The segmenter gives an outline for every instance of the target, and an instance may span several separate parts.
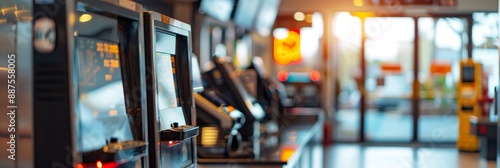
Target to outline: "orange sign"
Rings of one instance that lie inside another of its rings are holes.
[[[433,74],[446,74],[451,72],[452,68],[451,69],[451,64],[448,62],[443,62],[433,61],[431,64],[430,69],[430,73]]]
[[[402,71],[402,69],[401,64],[397,63],[381,63],[380,68],[383,74],[384,73],[401,73]]]
[[[290,30],[287,37],[282,39],[274,38],[274,59],[277,64],[285,65],[290,64],[296,64],[301,62],[302,60],[300,49],[300,30]]]

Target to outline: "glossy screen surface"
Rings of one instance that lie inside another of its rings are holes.
[[[171,128],[171,124],[176,121],[180,125],[186,125],[186,122],[180,102],[180,96],[178,82],[179,78],[185,78],[178,75],[177,58],[176,54],[177,37],[174,35],[160,31],[156,31],[156,50],[154,68],[156,79],[157,110],[159,118],[160,130],[163,130]],[[189,76],[185,77],[189,79]]]
[[[112,138],[116,138],[120,141],[128,140],[132,140],[132,134],[126,110],[120,62],[117,43],[83,37],[78,37],[78,61],[79,79],[78,102],[78,114],[79,130],[78,146],[80,151],[83,152],[101,148]]]
[[[210,16],[221,21],[226,22],[230,19],[234,4],[234,0],[202,0],[200,6],[200,12],[205,13]]]
[[[255,24],[254,26],[255,21],[259,8],[259,6],[261,2],[261,0],[239,0],[236,6],[235,11],[234,17],[233,19],[235,23],[246,28],[254,28]]]

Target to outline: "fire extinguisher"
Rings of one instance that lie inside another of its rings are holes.
[[[481,109],[482,116],[488,117],[489,116],[489,112],[490,106],[493,101],[493,98],[490,98],[488,95],[488,80],[483,78],[482,85],[482,91],[481,96],[478,101],[479,105],[480,105]]]

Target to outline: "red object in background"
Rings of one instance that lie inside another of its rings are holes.
[[[479,101],[478,99],[478,103],[479,103],[481,107],[483,117],[484,116],[488,116],[489,114],[489,110],[490,106],[493,101],[493,99],[489,97],[487,91],[485,95],[484,93],[483,96]]]
[[[481,107],[482,116],[489,116],[489,111],[490,107],[491,103],[492,105],[493,99],[488,96],[489,89],[488,91],[488,77],[487,73],[483,73],[482,81],[481,82],[482,86],[482,90],[481,97],[478,101],[478,102]]]
[[[487,133],[487,126],[483,125],[481,125],[480,127],[479,125],[478,134],[479,135],[486,135]]]
[[[431,63],[430,70],[431,74],[441,74],[445,75],[451,72],[452,68],[450,67],[452,67],[450,62],[446,60],[447,61],[441,60],[433,60]]]
[[[179,141],[168,141],[168,146],[171,147],[172,147],[179,144]]]
[[[311,71],[309,75],[310,75],[310,79],[315,82],[317,82],[321,80],[321,73],[319,71],[313,70],[315,71]]]
[[[280,71],[279,73],[278,71],[277,77],[279,81],[283,82],[287,81],[287,80],[289,76],[288,72],[284,71]]]
[[[100,161],[98,161],[94,164],[83,164],[81,163],[77,165],[77,168],[117,168],[119,166],[118,162],[115,162],[103,163]]]
[[[402,72],[402,68],[400,63],[381,63],[380,65],[380,69],[383,74],[398,74]]]

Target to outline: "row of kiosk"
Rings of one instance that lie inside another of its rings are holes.
[[[321,140],[322,112],[318,108],[313,115],[291,115],[290,111],[302,110],[286,108],[283,102],[285,93],[275,86],[275,81],[264,75],[263,61],[255,57],[250,68],[243,70],[235,69],[229,57],[217,56],[211,58],[211,67],[202,73],[196,57],[192,51],[191,26],[153,11],[145,11],[140,4],[123,0],[90,0],[58,1],[35,0],[33,8],[33,143],[33,167],[76,167],[80,168],[127,167],[217,167],[237,164],[241,167],[302,167],[310,167],[311,162],[303,161],[311,159],[310,145],[316,140]]]

